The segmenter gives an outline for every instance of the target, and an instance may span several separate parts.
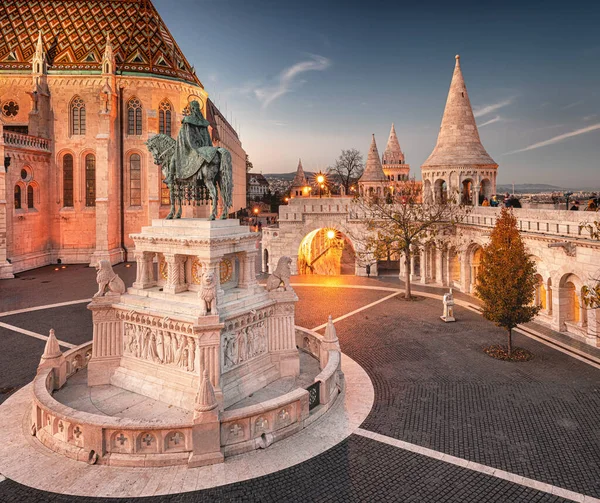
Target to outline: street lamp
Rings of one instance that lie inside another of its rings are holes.
[[[566,199],[566,210],[569,210],[569,199],[572,194],[573,196],[573,193],[571,192],[566,192],[565,191],[564,196]]]
[[[258,226],[258,220],[259,208],[257,207],[256,206],[253,210],[253,211],[255,218],[255,225]]]
[[[324,187],[324,184],[326,180],[325,176],[323,173],[319,172],[318,174],[317,172],[316,178],[315,178],[319,187],[319,196],[321,199],[322,195],[322,191]]]

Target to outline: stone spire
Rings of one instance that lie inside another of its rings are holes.
[[[115,74],[115,57],[114,57],[112,44],[110,40],[110,35],[107,31],[106,38],[106,42],[105,49],[102,62],[102,74],[104,75]]]
[[[204,369],[201,382],[198,391],[195,402],[194,411],[194,417],[195,415],[214,410],[218,405],[215,395],[214,389],[210,380],[207,369]]]
[[[432,153],[422,166],[422,168],[432,168],[440,166],[461,166],[465,167],[478,166],[497,167],[496,163],[485,150],[481,142],[460,65],[460,56],[457,54],[454,71],[436,145]]]
[[[383,171],[374,135],[373,133],[372,137],[372,141],[370,146],[365,168],[359,182],[386,182],[387,178]]]
[[[402,153],[396,133],[395,128],[392,122],[389,138],[386,148],[382,157],[382,161],[384,165],[395,164],[400,164],[405,162],[404,154]]]
[[[47,74],[47,70],[46,59],[43,47],[42,33],[41,29],[38,33],[38,38],[34,55],[32,61],[32,74],[42,75]]]
[[[299,161],[296,174],[293,180],[291,187],[303,187],[308,185],[308,181],[304,172],[303,167],[300,158]]]

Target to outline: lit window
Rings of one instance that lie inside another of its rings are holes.
[[[85,159],[85,178],[86,186],[85,184],[86,204],[87,207],[94,207],[96,198],[96,184],[95,171],[96,173],[95,164],[95,156],[92,154],[88,154]]]
[[[132,154],[130,157],[130,206],[141,206],[141,159],[139,154]]]
[[[73,156],[70,154],[66,154],[63,158],[63,207],[73,207]]]

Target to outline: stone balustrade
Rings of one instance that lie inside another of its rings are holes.
[[[3,133],[3,140],[5,145],[20,148],[38,150],[46,152],[50,152],[50,140],[45,138],[23,134],[5,130]]]

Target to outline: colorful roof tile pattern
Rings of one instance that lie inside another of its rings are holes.
[[[202,86],[195,72],[186,59],[150,0],[1,0],[0,8],[0,70],[29,70],[39,32],[41,31],[47,58],[49,70],[100,71],[107,33],[112,43],[118,72],[128,73],[133,72],[150,73],[184,80]]]

